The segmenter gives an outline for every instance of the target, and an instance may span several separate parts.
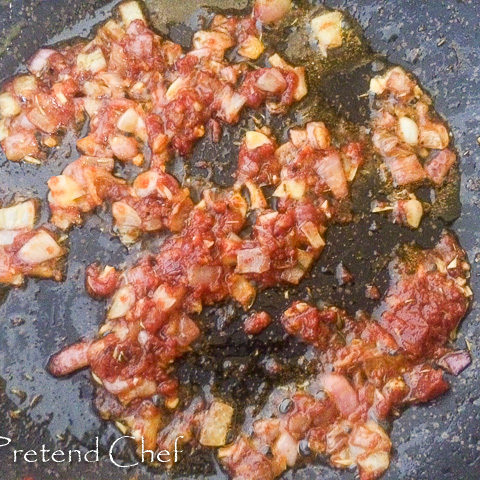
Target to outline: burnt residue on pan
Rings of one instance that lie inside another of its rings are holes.
[[[463,175],[460,193],[463,214],[452,225],[471,258],[473,291],[478,292],[480,240],[475,232],[480,229],[480,183],[474,163],[479,157],[480,65],[479,34],[474,27],[480,23],[480,6],[477,1],[441,2],[335,0],[326,2],[330,7],[347,9],[352,29],[348,52],[328,64],[314,63],[298,23],[266,36],[290,61],[309,65],[310,96],[288,118],[266,119],[280,140],[289,125],[322,118],[332,128],[341,117],[347,125],[368,122],[368,100],[360,95],[366,92],[369,77],[388,65],[388,61],[402,64],[418,76],[435,97],[437,110],[447,118],[454,132]],[[93,388],[86,371],[60,382],[50,377],[44,369],[48,356],[82,336],[92,336],[103,316],[104,304],[87,297],[83,284],[85,265],[95,260],[116,265],[135,259],[143,248],[153,248],[160,240],[151,237],[129,251],[110,235],[108,217],[100,212],[70,234],[71,250],[66,281],[59,285],[49,281],[30,280],[24,289],[3,292],[0,314],[0,434],[12,437],[17,448],[37,448],[44,443],[50,448],[93,448],[98,435],[103,455],[99,464],[13,464],[6,449],[0,449],[0,477],[8,480],[29,475],[38,480],[69,478],[77,480],[165,478],[165,474],[144,468],[120,469],[109,461],[105,450],[120,433],[98,419],[91,403]],[[459,216],[458,188],[441,191],[432,213],[417,232],[393,225],[382,216],[369,214],[370,196],[388,193],[375,175],[364,175],[353,186],[353,195],[364,200],[355,206],[355,222],[329,229],[327,246],[311,275],[296,288],[270,290],[260,294],[254,307],[277,315],[293,299],[330,302],[351,311],[373,309],[375,302],[364,297],[365,283],[375,283],[383,293],[386,287],[386,266],[397,244],[414,241],[425,247],[433,245],[443,229]],[[411,409],[393,425],[392,439],[398,450],[384,479],[477,479],[480,474],[480,379],[478,308],[476,302],[458,334],[457,345],[471,348],[474,363],[459,377],[452,380],[452,391],[430,405]],[[274,324],[253,340],[243,333],[242,325],[245,314],[230,303],[207,309],[202,316],[203,335],[198,348],[178,363],[176,372],[189,391],[208,390],[244,406],[260,404],[275,385],[308,374],[308,365],[303,360],[304,346],[289,338]],[[73,1],[59,7],[57,1],[14,1],[0,5],[0,27],[4,41],[0,46],[1,78],[7,78],[40,46],[79,35],[86,36],[94,25],[104,19],[117,2]],[[207,184],[231,185],[241,130],[254,125],[247,113],[239,126],[227,129],[220,145],[200,141],[190,159],[176,158],[170,168],[181,181],[190,180],[199,191]],[[188,48],[192,33],[210,17],[212,9],[241,12],[249,6],[247,0],[147,0],[149,16],[157,29]],[[43,168],[9,162],[0,156],[2,174],[1,199],[19,192],[46,199],[46,180],[77,156],[71,136]],[[198,451],[175,467],[173,476],[184,479],[225,479],[210,452]],[[352,479],[354,473],[334,470],[321,463],[285,474],[288,479]],[[339,287],[334,271],[341,260],[353,274],[356,283]],[[273,378],[265,372],[269,360],[285,365],[284,372]],[[126,446],[115,455],[127,464],[136,462],[132,449]],[[356,20],[364,30],[373,51],[361,35]],[[47,208],[42,209],[43,220],[48,218]]]

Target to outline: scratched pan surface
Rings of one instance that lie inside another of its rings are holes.
[[[49,377],[44,368],[50,355],[80,337],[94,335],[106,307],[85,295],[83,283],[85,265],[95,260],[117,265],[138,255],[141,245],[128,252],[109,232],[108,216],[100,212],[70,235],[71,250],[65,283],[29,280],[25,289],[0,292],[0,435],[12,437],[17,448],[39,448],[44,442],[48,448],[92,448],[99,436],[102,453],[119,434],[116,428],[99,420],[91,403],[93,392],[87,371],[60,381]],[[436,109],[449,120],[461,160],[462,179],[460,193],[462,216],[448,226],[456,231],[472,263],[472,285],[477,297],[480,292],[479,271],[480,255],[480,179],[478,175],[480,119],[480,5],[479,1],[331,0],[326,5],[347,9],[363,29],[373,49],[414,72],[436,99]],[[472,347],[473,364],[458,378],[452,378],[452,391],[428,405],[410,408],[393,426],[391,435],[395,447],[392,464],[384,479],[448,480],[480,478],[480,382],[478,305],[476,301],[458,336],[457,345],[463,349],[467,339]],[[356,206],[356,223],[329,229],[327,247],[311,276],[289,294],[291,299],[328,300],[353,312],[359,308],[371,311],[375,304],[365,300],[363,285],[373,280],[385,291],[387,257],[398,243],[415,240],[422,246],[432,245],[447,222],[441,219],[428,220],[414,233],[365,214],[369,203]],[[207,311],[201,320],[204,334],[197,352],[181,362],[177,372],[182,381],[200,389],[213,382],[219,395],[249,404],[260,403],[275,382],[265,375],[262,364],[272,357],[291,364],[290,377],[302,374],[294,363],[302,353],[302,346],[285,338],[275,325],[253,340],[248,340],[241,332],[242,313],[229,304]],[[75,36],[87,36],[93,26],[107,17],[116,2],[73,0],[0,0],[0,80],[7,78],[39,47]],[[105,456],[96,464],[12,464],[10,449],[0,449],[0,479],[11,480],[31,475],[37,480],[57,479],[90,480],[165,478],[163,473],[143,468],[121,469],[112,465]],[[165,0],[148,2],[151,17],[159,31],[188,47],[192,31],[208,12],[199,6],[239,9],[247,6],[247,0]],[[77,154],[69,138],[44,168],[12,163],[0,156],[0,198],[9,199],[17,192],[46,199],[46,179],[60,171]],[[232,128],[215,149],[205,143],[198,145],[192,157],[185,162],[177,158],[173,170],[181,181],[186,173],[195,175],[201,185],[210,180],[229,186],[237,152],[233,144],[241,134]],[[326,92],[333,110],[355,121],[365,121],[365,106],[357,96],[366,90],[366,77],[372,74],[372,58],[367,54],[360,66],[346,68],[328,87],[311,75],[310,81],[320,99]],[[172,476],[184,479],[226,479],[208,451],[185,457]],[[284,479],[354,479],[354,472],[334,470],[320,462],[285,474]],[[256,306],[278,314],[287,303],[284,290],[272,290],[260,295]],[[337,287],[333,273],[340,259],[353,271],[357,282],[347,289]],[[126,463],[134,461],[133,452],[126,446],[117,456]],[[375,185],[360,182],[354,187],[363,198]],[[455,217],[457,205],[451,203],[445,216],[448,221]],[[303,121],[308,117],[308,105],[292,120]],[[147,239],[142,247],[151,248],[160,239]],[[42,219],[48,219],[48,210],[43,208]],[[274,130],[281,139],[282,128]],[[19,418],[11,419],[12,410]],[[210,168],[214,157],[216,168]],[[18,391],[26,392],[25,400]]]

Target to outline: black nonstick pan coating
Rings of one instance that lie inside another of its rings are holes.
[[[476,297],[480,294],[480,187],[479,167],[480,149],[480,1],[333,0],[325,2],[329,7],[346,9],[360,24],[373,49],[414,72],[436,100],[436,108],[450,123],[461,162],[461,216],[452,223],[425,220],[421,231],[413,232],[366,215],[357,223],[330,229],[328,245],[312,275],[297,289],[291,291],[292,297],[313,300],[326,298],[352,312],[360,308],[372,311],[374,304],[364,299],[363,285],[373,279],[384,290],[388,257],[397,244],[414,239],[423,246],[433,245],[444,225],[455,230],[472,263],[472,288]],[[104,305],[89,298],[83,289],[84,266],[96,260],[116,265],[140,253],[140,245],[129,252],[110,233],[100,213],[71,233],[67,276],[65,283],[29,280],[25,289],[0,291],[0,436],[12,437],[17,448],[90,448],[94,446],[97,435],[104,448],[120,435],[117,430],[99,419],[92,405],[93,388],[86,371],[60,381],[50,377],[44,369],[49,356],[80,337],[93,335],[103,316]],[[455,341],[459,348],[470,346],[473,364],[457,378],[451,378],[452,391],[428,405],[410,408],[393,425],[391,434],[395,452],[384,480],[480,480],[480,332],[478,304],[476,300]],[[249,361],[252,352],[259,349],[263,355],[295,356],[301,346],[286,342],[278,329],[248,342],[238,332],[239,312],[228,304],[205,312],[201,355],[190,355],[178,366],[181,380],[200,383],[213,375],[230,379],[218,383],[222,395],[256,401],[264,381],[256,362]],[[17,72],[18,67],[41,46],[91,32],[91,27],[106,18],[116,3],[87,0],[0,0],[0,82]],[[94,464],[13,464],[8,449],[0,448],[0,479],[10,480],[31,476],[38,480],[63,479],[74,480],[164,479],[165,473],[144,468],[124,469],[113,466],[106,457]],[[43,168],[9,162],[0,154],[0,198],[9,199],[16,191],[45,200],[47,191],[46,180],[71,161],[72,143],[67,140]],[[147,2],[156,28],[187,46],[201,6],[235,9],[247,8],[249,2],[240,0],[154,0]],[[230,149],[237,133],[231,128],[217,149],[201,143],[187,163],[175,165],[180,176],[184,168],[200,176],[199,162],[216,157],[222,161],[210,174],[216,183],[227,184],[236,152]],[[172,476],[184,479],[226,479],[209,454],[201,453],[187,458]],[[322,463],[284,474],[284,479],[354,479],[354,472],[334,470]],[[257,305],[274,313],[286,306],[284,291],[273,290],[261,295]],[[351,288],[338,288],[332,273],[341,259],[355,275],[356,281]],[[339,86],[330,91],[334,108],[341,110],[356,96]],[[371,71],[368,63],[353,72],[352,84]],[[226,362],[248,365],[243,372],[225,368]],[[122,454],[124,461],[135,458],[128,446]],[[43,207],[42,220],[48,220],[48,210]],[[372,250],[379,252],[372,263]],[[219,337],[219,327],[228,334]]]

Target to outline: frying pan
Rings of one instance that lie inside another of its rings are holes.
[[[365,299],[363,285],[374,280],[384,292],[387,280],[386,265],[396,244],[413,240],[425,247],[432,245],[445,225],[455,230],[472,263],[472,288],[477,297],[480,293],[480,237],[476,234],[480,229],[480,180],[476,163],[480,157],[478,138],[480,134],[480,3],[476,1],[333,0],[325,2],[329,7],[346,9],[360,23],[373,49],[414,72],[436,99],[436,108],[450,123],[461,162],[462,177],[460,191],[462,215],[452,223],[456,207],[443,219],[427,219],[416,233],[390,224],[383,218],[360,214],[356,223],[329,229],[327,247],[311,275],[297,289],[290,289],[291,297],[313,301],[324,298],[352,312],[360,308],[372,311],[374,303]],[[48,356],[81,337],[93,336],[102,318],[105,304],[86,297],[83,284],[85,265],[96,260],[116,265],[139,255],[141,248],[151,248],[157,239],[148,239],[128,252],[109,232],[108,215],[100,212],[71,233],[67,276],[64,283],[30,280],[25,288],[0,292],[0,435],[12,437],[16,448],[92,448],[98,436],[102,452],[120,433],[99,419],[92,405],[93,388],[86,371],[60,381],[47,375],[45,366]],[[427,405],[409,408],[393,425],[391,437],[395,449],[391,466],[383,479],[449,480],[473,480],[480,479],[480,381],[478,304],[476,300],[455,341],[459,348],[470,345],[473,364],[458,377],[451,377],[451,391]],[[262,399],[271,386],[253,352],[261,351],[260,360],[275,357],[286,361],[297,358],[303,346],[285,338],[276,326],[250,341],[240,332],[242,313],[229,304],[207,310],[201,319],[204,334],[198,351],[181,361],[177,372],[182,381],[202,388],[214,377],[220,395],[253,403]],[[90,33],[91,28],[108,16],[116,1],[110,3],[94,0],[0,0],[0,81],[12,75],[41,46]],[[32,476],[37,480],[57,479],[86,480],[166,478],[166,473],[141,467],[129,469],[116,468],[104,457],[96,464],[13,464],[9,452],[0,448],[0,478],[7,480]],[[77,153],[69,136],[43,168],[9,162],[0,155],[0,198],[9,200],[17,192],[46,199],[46,179],[62,170]],[[169,33],[174,40],[188,46],[192,28],[196,28],[206,10],[197,10],[203,5],[232,9],[246,8],[247,0],[162,0],[149,2],[152,20],[160,33]],[[228,185],[236,152],[230,148],[238,132],[228,128],[219,147],[200,143],[189,160],[176,159],[173,167],[179,179],[186,171]],[[327,87],[319,82],[318,91],[332,100],[332,108],[342,112],[363,111],[352,107],[372,66],[368,62],[331,80]],[[200,452],[188,457],[172,474],[183,479],[226,479],[210,453]],[[285,474],[284,479],[354,479],[354,472],[334,470],[320,460],[317,465],[304,467]],[[255,306],[278,314],[287,303],[282,289],[262,293]],[[354,286],[339,288],[332,273],[341,259],[356,277]],[[126,445],[120,456],[125,461],[134,458],[132,448]],[[212,158],[217,158],[216,168],[205,169],[198,166]],[[368,185],[359,186],[361,197],[366,197]],[[43,207],[41,221],[48,221],[48,210]],[[358,212],[368,210],[367,205],[357,205]],[[301,373],[291,365],[291,376]]]

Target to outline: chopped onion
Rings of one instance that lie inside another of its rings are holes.
[[[137,127],[139,118],[138,114],[134,108],[130,108],[124,112],[120,117],[117,122],[117,127],[125,132],[135,134]]]
[[[78,55],[76,63],[78,68],[83,71],[88,71],[92,73],[97,73],[107,68],[107,64],[101,49],[97,48],[89,53],[82,53]]]
[[[36,91],[37,87],[37,82],[35,77],[31,75],[22,75],[15,78],[13,82],[13,87],[16,95],[20,96],[25,98],[30,96]]]
[[[287,197],[298,200],[303,198],[305,191],[305,184],[304,182],[292,179],[289,179],[282,181],[273,194],[273,196],[282,198]]]
[[[52,49],[40,49],[29,62],[28,66],[28,70],[36,76],[40,76],[47,67],[49,58],[54,54],[56,54],[56,51]]]
[[[145,18],[143,14],[142,10],[138,2],[134,1],[130,1],[120,5],[119,9],[122,20],[125,26],[127,27],[135,20],[140,20],[145,22]]]
[[[201,432],[200,435],[200,443],[205,446],[214,447],[219,447],[225,445],[228,431],[231,423],[234,411],[232,407],[229,405],[220,401],[214,401],[203,419]]]
[[[390,456],[388,452],[382,451],[377,451],[379,452],[374,452],[366,456],[362,456],[357,459],[358,466],[359,466],[362,472],[370,478],[378,478],[381,474],[383,472],[388,469],[390,460]]]
[[[12,94],[8,92],[3,92],[5,93],[0,94],[0,115],[4,117],[13,117],[17,115],[21,112],[21,107],[19,103]]]
[[[29,200],[10,207],[0,209],[0,230],[32,229],[34,225],[35,217],[35,203],[33,200]]]
[[[146,197],[156,192],[157,190],[157,184],[159,177],[159,173],[153,170],[149,170],[144,172],[137,176],[133,183],[133,187],[136,193],[139,197]]]
[[[292,6],[292,0],[255,0],[254,9],[254,15],[263,23],[267,24],[276,22],[282,19],[290,10]]]
[[[271,140],[267,136],[260,132],[256,131],[247,131],[245,138],[245,145],[247,149],[251,150],[255,150],[255,149],[267,144],[271,144]]]
[[[289,467],[293,467],[296,462],[298,454],[298,443],[285,429],[280,435],[273,446],[272,450],[274,457],[279,457],[284,459]]]
[[[301,227],[301,230],[307,238],[312,247],[316,249],[319,249],[325,246],[325,243],[320,234],[317,227],[310,221],[304,222]]]
[[[285,78],[279,70],[275,68],[271,68],[266,70],[258,79],[256,83],[257,87],[264,91],[275,94],[281,93],[286,89],[287,85]]]
[[[188,270],[188,278],[190,285],[194,286],[204,286],[206,287],[214,285],[218,281],[221,276],[223,271],[222,267],[218,266],[206,265],[196,265]]]
[[[315,18],[311,22],[311,26],[313,34],[319,45],[320,50],[323,56],[327,56],[327,49],[340,47],[343,42],[342,25],[343,15],[337,11],[333,11],[321,15]]]
[[[20,232],[17,230],[0,230],[0,246],[4,246],[12,244],[15,238]]]
[[[60,247],[52,236],[44,230],[40,230],[35,235],[22,246],[18,253],[18,257],[24,262],[30,264],[40,264],[49,260],[63,256],[63,249]]]
[[[404,142],[410,145],[414,146],[418,144],[419,138],[419,130],[418,126],[415,121],[410,118],[405,116],[399,119],[399,130],[400,136]]]
[[[84,196],[86,193],[82,186],[77,183],[72,177],[65,175],[59,175],[50,178],[47,183],[50,190],[50,201],[56,205],[66,208],[74,205],[75,201]]]
[[[309,142],[312,147],[319,150],[328,148],[330,144],[330,135],[324,123],[322,122],[309,122],[306,127]]]
[[[133,306],[135,302],[135,293],[133,287],[130,285],[125,285],[118,290],[114,295],[107,316],[110,319],[114,319],[119,318],[125,316],[128,312]]]
[[[270,266],[270,259],[263,252],[259,247],[249,249],[241,250],[237,251],[237,262],[236,273],[262,273],[269,270]]]
[[[195,49],[199,50],[205,48],[212,50],[216,50],[222,52],[234,45],[232,38],[227,33],[216,31],[197,31],[193,37],[193,45]]]
[[[168,311],[178,302],[181,295],[179,295],[180,291],[175,292],[173,288],[167,285],[160,285],[155,291],[152,298],[158,306],[162,311]]]
[[[243,306],[245,310],[248,310],[254,302],[256,295],[256,290],[252,283],[247,280],[244,276],[240,275],[232,275],[230,279],[230,292],[233,298]]]
[[[131,227],[135,227],[137,228],[141,226],[142,222],[141,218],[138,214],[131,206],[126,203],[122,201],[117,201],[112,206],[112,213],[115,219],[116,225]]]
[[[403,206],[405,212],[406,218],[408,225],[415,229],[419,227],[423,214],[423,208],[421,202],[415,198],[412,198],[405,202]]]
[[[260,39],[253,35],[249,35],[241,44],[238,50],[238,54],[248,59],[255,60],[260,57],[264,50],[264,45]]]
[[[250,200],[250,208],[253,210],[266,208],[267,204],[261,188],[249,180],[245,184],[249,192]]]

